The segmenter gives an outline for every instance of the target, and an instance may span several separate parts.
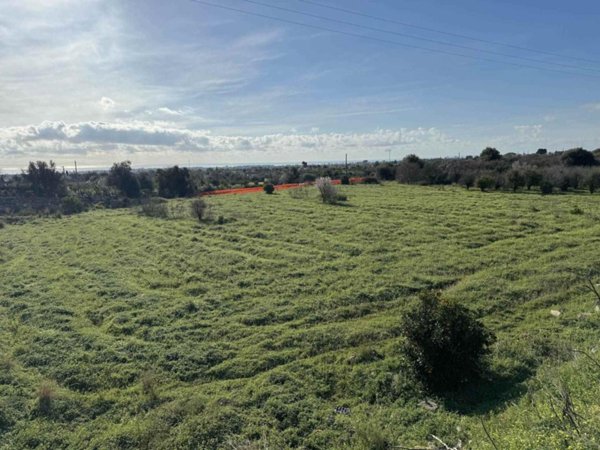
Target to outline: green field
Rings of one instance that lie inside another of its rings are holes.
[[[289,192],[210,198],[214,220],[199,224],[181,212],[176,219],[142,217],[135,209],[97,210],[79,215],[6,226],[0,230],[0,448],[98,448],[313,449],[427,447],[435,435],[452,447],[461,440],[464,448],[499,449],[592,449],[600,446],[600,356],[593,355],[600,338],[600,313],[595,312],[595,297],[584,288],[587,276],[600,283],[600,197],[587,194],[554,195],[494,193],[392,184],[344,187],[348,205],[321,205],[312,191],[306,198],[294,198]],[[443,290],[443,296],[469,306],[497,336],[491,357],[491,369],[485,380],[454,393],[433,397],[415,380],[402,350],[401,319],[425,290]],[[433,412],[418,404],[429,397],[440,406]],[[184,211],[187,201],[173,201],[172,208]],[[570,401],[575,425],[563,408]],[[349,414],[334,413],[336,407],[349,407]]]

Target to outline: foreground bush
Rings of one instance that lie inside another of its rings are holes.
[[[479,377],[484,366],[483,360],[494,337],[473,314],[470,310],[458,304],[441,299],[438,295],[429,294],[422,297],[419,305],[416,309],[405,316],[403,323],[403,333],[406,338],[406,352],[413,365],[417,376],[427,387],[435,391],[443,391],[450,390]]]
[[[169,218],[169,211],[168,206],[166,201],[159,199],[154,198],[142,204],[140,211],[141,214],[149,217],[164,218]]]
[[[206,219],[208,212],[208,205],[204,199],[200,198],[193,201],[191,205],[191,212],[192,216],[200,221]]]
[[[330,177],[322,177],[317,179],[315,185],[318,190],[323,203],[334,204],[338,203],[338,195],[336,187],[332,183]]]
[[[274,185],[269,183],[270,184],[265,184],[263,188],[264,192],[269,195],[274,193],[275,189]]]

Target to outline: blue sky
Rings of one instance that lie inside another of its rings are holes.
[[[475,154],[489,144],[503,151],[527,152],[543,147],[555,150],[577,146],[600,148],[600,34],[596,33],[600,17],[600,3],[590,0],[571,1],[413,0],[260,0],[256,1],[314,15],[310,17],[241,0],[211,0],[217,5],[309,24],[310,28],[184,0],[3,0],[0,4],[0,170],[22,167],[31,159],[54,159],[59,165],[102,166],[128,158],[134,165],[205,164],[341,160],[346,152],[351,159],[385,159],[390,148],[395,159],[412,152],[427,157]],[[399,25],[393,21],[510,45],[504,46]],[[325,8],[315,2],[387,19],[382,21]],[[336,33],[323,28],[372,37],[368,39]],[[410,46],[471,56],[466,58]],[[513,46],[539,50],[531,53]]]

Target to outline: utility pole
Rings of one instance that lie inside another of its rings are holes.
[[[389,149],[385,151],[388,152],[388,156],[389,154],[388,159],[390,163],[391,161],[391,155],[392,149]]]
[[[345,157],[345,172],[347,178],[348,176],[348,156],[346,152]]]
[[[75,159],[74,164],[75,175],[77,175],[78,171],[77,170],[77,163]]]

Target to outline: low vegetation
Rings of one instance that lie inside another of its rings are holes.
[[[135,209],[96,209],[78,215],[33,219],[22,224],[6,223],[0,235],[0,448],[205,449],[278,448],[332,449],[421,448],[462,443],[462,449],[591,449],[600,446],[600,364],[597,355],[600,298],[592,290],[600,281],[600,216],[597,196],[581,194],[539,196],[524,192],[511,194],[446,187],[407,186],[392,182],[379,185],[338,186],[339,193],[350,197],[349,207],[334,207],[320,202],[317,188],[302,188],[303,194],[225,196],[206,199],[218,220],[201,221],[190,216],[191,199],[166,201],[169,220]],[[457,382],[430,381],[428,373],[445,374],[453,361]],[[439,291],[443,302],[419,299]],[[428,356],[430,351],[445,359],[443,368]],[[422,326],[438,337],[429,345]],[[446,329],[455,345],[440,338]]]

